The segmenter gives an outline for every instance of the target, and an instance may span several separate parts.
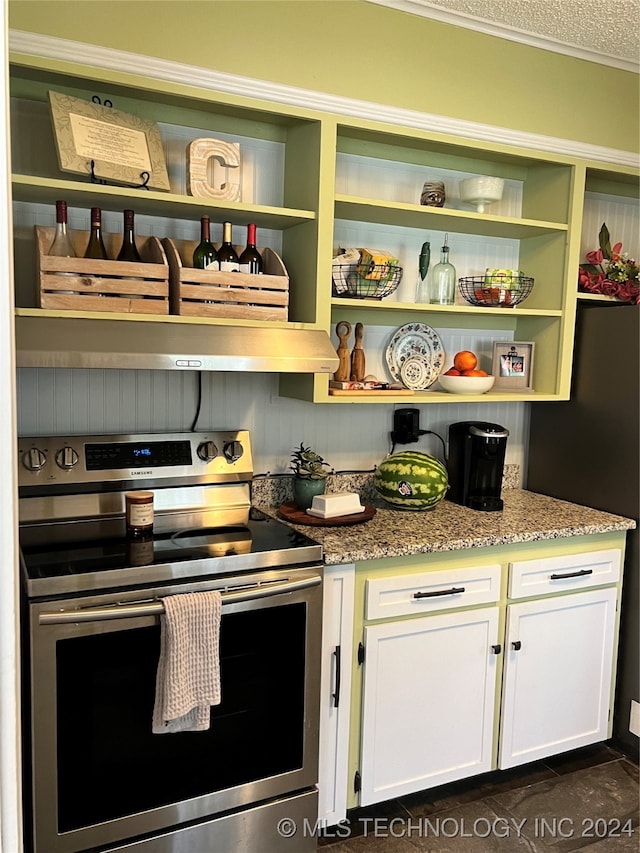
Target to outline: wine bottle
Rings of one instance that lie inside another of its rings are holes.
[[[239,261],[238,256],[232,244],[232,222],[223,222],[223,241],[218,253],[219,271],[235,272],[239,271]]]
[[[91,209],[91,229],[88,243],[84,255],[85,258],[98,259],[108,260],[108,256],[102,235],[101,220],[101,212],[100,208],[95,207]]]
[[[67,202],[59,199],[56,203],[56,228],[55,235],[49,250],[49,255],[60,257],[75,257],[77,256],[68,233],[67,226]]]
[[[134,210],[124,210],[124,230],[122,246],[117,257],[118,261],[126,261],[141,262],[141,257],[136,246],[134,228]]]
[[[193,267],[200,269],[218,269],[218,255],[214,246],[210,239],[210,220],[208,216],[203,216],[201,219],[201,238],[193,253]]]
[[[434,266],[429,287],[430,295],[429,302],[432,304],[453,305],[455,298],[456,270],[449,260],[448,233],[441,250],[440,262]]]
[[[256,225],[251,223],[247,225],[247,240],[246,247],[241,254],[239,258],[239,268],[242,273],[261,274],[263,270],[263,264],[262,257],[256,247]]]

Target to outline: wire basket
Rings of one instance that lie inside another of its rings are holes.
[[[479,275],[461,278],[458,281],[459,290],[464,299],[469,303],[476,306],[495,307],[512,307],[524,301],[532,291],[534,279],[530,277],[520,276],[509,276],[502,280],[496,276]]]
[[[403,273],[402,267],[386,264],[365,266],[358,264],[333,265],[332,275],[333,289],[333,295],[348,298],[367,298],[380,300],[394,292],[399,286]]]

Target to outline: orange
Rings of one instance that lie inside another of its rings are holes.
[[[478,377],[486,377],[488,374],[483,370],[471,369],[463,371],[461,375],[465,376]]]
[[[464,350],[459,352],[454,356],[453,363],[454,367],[461,372],[475,369],[478,362],[476,355],[470,351]]]
[[[446,371],[445,371],[444,375],[453,376],[457,376],[461,375],[459,370],[456,369],[452,367]]]

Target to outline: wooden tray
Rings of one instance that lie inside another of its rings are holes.
[[[415,394],[414,390],[406,388],[398,389],[356,389],[358,390],[345,389],[329,388],[329,395],[334,396],[371,397],[381,396],[398,395],[406,396]]]
[[[300,509],[292,502],[282,504],[279,508],[280,515],[285,519],[293,523],[314,526],[342,526],[358,524],[370,520],[376,513],[376,508],[367,504],[363,512],[323,519],[318,517],[307,514],[306,511]]]

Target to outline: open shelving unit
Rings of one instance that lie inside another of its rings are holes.
[[[43,310],[34,303],[29,229],[16,220],[16,339],[19,366],[24,339],[42,335],[42,349],[62,347],[57,320],[72,321],[80,339],[87,340],[93,323],[110,324],[123,346],[144,328],[145,341],[167,334],[187,338],[190,329],[226,326],[276,330],[315,329],[332,335],[338,321],[363,322],[377,340],[408,322],[426,323],[445,335],[455,330],[478,336],[485,366],[493,339],[535,342],[533,392],[497,392],[461,398],[433,388],[423,392],[388,394],[378,397],[330,396],[328,375],[282,374],[280,394],[317,403],[429,403],[564,400],[569,396],[577,298],[593,298],[576,292],[585,199],[591,192],[627,201],[638,198],[638,170],[504,145],[282,105],[114,71],[104,71],[69,62],[15,54],[10,58],[12,128],[21,138],[20,146],[13,146],[12,182],[14,203],[22,207],[52,206],[59,197],[87,216],[92,205],[114,214],[129,206],[164,228],[173,223],[194,235],[203,212],[217,223],[227,220],[240,227],[251,221],[269,236],[284,260],[291,280],[288,321],[240,320]],[[46,98],[50,89],[90,101],[93,96],[111,100],[116,108],[158,123],[166,153],[171,189],[168,193],[96,183],[59,171]],[[419,245],[429,238],[434,265],[440,238],[448,233],[458,276],[480,274],[488,267],[519,268],[536,282],[526,302],[509,309],[473,306],[459,300],[452,306],[416,304],[413,295]],[[331,260],[337,246],[377,246],[381,242],[399,256],[405,275],[399,290],[386,300],[349,299],[332,295]],[[243,199],[237,202],[190,197],[185,188],[186,140],[213,135],[240,141],[243,158]],[[473,174],[504,177],[506,198],[480,214],[456,196],[458,180]],[[442,209],[418,204],[424,178],[444,178],[448,201]]]

